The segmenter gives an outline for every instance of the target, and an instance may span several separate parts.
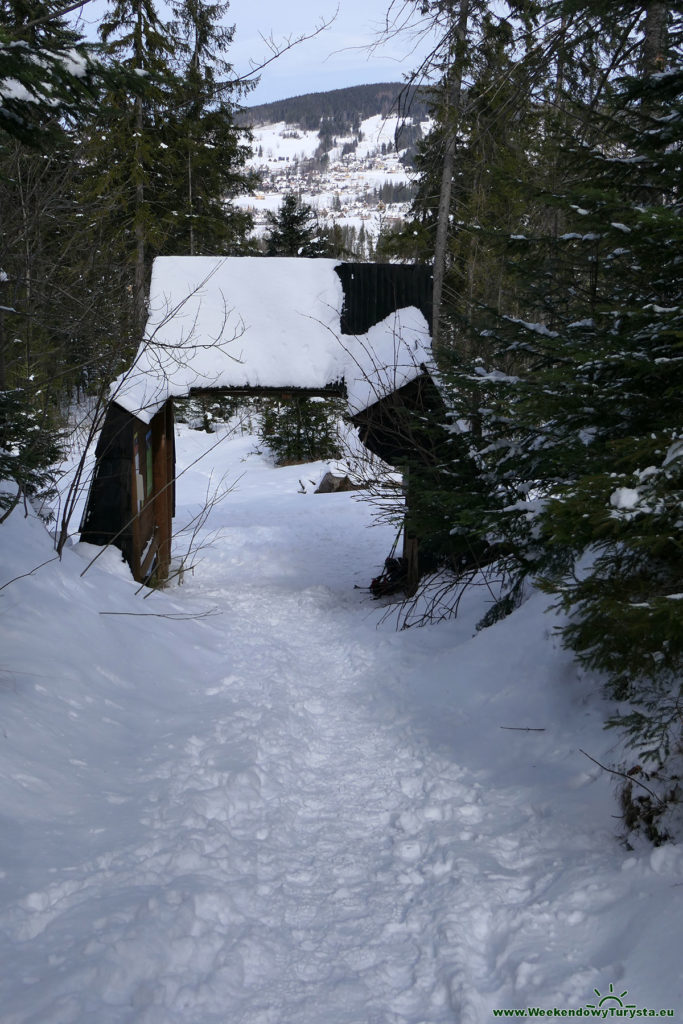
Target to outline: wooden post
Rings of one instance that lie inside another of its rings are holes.
[[[406,566],[406,579],[405,592],[409,598],[417,592],[419,581],[419,547],[417,535],[409,531],[408,525],[409,519],[409,498],[410,494],[409,481],[409,472],[407,467],[404,471],[404,484],[405,504],[403,538],[403,556]]]
[[[168,507],[169,519],[169,538],[171,537],[172,521],[175,515],[176,493],[175,466],[175,444],[174,421],[174,411],[173,400],[171,397],[166,404],[166,442],[167,464],[167,478],[171,483],[169,489]],[[170,539],[169,541],[169,554],[170,552]]]
[[[158,556],[157,579],[162,580],[168,578],[171,555],[171,516],[173,477],[169,471],[169,451],[170,445],[168,435],[169,416],[167,411],[170,401],[154,417],[152,424],[154,491],[154,524]],[[172,411],[171,413],[171,431],[172,429]]]
[[[133,448],[131,460],[130,512],[131,520],[131,569],[134,579],[139,581],[141,574],[141,536],[138,498],[141,485],[140,463],[141,457],[140,447],[141,443],[140,430],[136,424],[131,434],[131,441]]]

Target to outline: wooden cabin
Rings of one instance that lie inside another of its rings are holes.
[[[96,466],[81,527],[82,541],[117,545],[140,583],[166,579],[171,560],[172,520],[175,510],[175,463],[173,398],[200,393],[325,396],[347,396],[351,417],[369,448],[391,463],[401,464],[401,451],[396,442],[399,409],[433,395],[434,387],[423,366],[430,353],[431,268],[383,264],[344,264],[328,259],[168,257],[155,260],[150,291],[150,320],[133,366],[112,385],[112,396],[96,451]]]

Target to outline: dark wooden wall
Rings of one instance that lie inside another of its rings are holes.
[[[112,544],[121,550],[136,580],[147,581],[153,578],[166,579],[170,566],[172,519],[175,509],[175,459],[173,413],[172,403],[168,401],[148,425],[115,403],[110,403],[96,450],[96,466],[81,527],[81,540],[100,545]]]
[[[419,265],[344,263],[335,268],[343,286],[345,296],[341,320],[341,334],[365,334],[370,328],[397,310],[409,306],[415,306],[422,312],[431,329],[433,276],[431,267]]]
[[[132,557],[132,525],[129,521],[131,516],[132,498],[133,430],[135,417],[114,403],[110,403],[96,448],[96,463],[84,514],[80,527],[81,540],[98,545],[116,544],[122,551],[130,565]]]
[[[409,597],[416,592],[421,574],[429,569],[428,537],[418,535],[410,513],[414,507],[415,483],[439,481],[444,447],[450,437],[446,428],[434,424],[446,423],[446,409],[441,394],[430,376],[426,372],[351,418],[358,429],[359,438],[368,449],[390,464],[399,468],[403,475],[403,492],[405,503],[405,518],[403,534],[403,554],[405,578],[403,588]]]

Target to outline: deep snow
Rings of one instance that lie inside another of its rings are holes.
[[[581,1008],[612,991],[638,1007],[683,1009],[682,938],[683,851],[680,846],[624,848],[610,780],[578,748],[609,761],[615,737],[604,732],[596,681],[579,673],[553,637],[553,619],[537,595],[497,627],[474,634],[490,596],[483,586],[469,593],[455,621],[399,633],[362,588],[378,570],[394,538],[390,526],[372,526],[369,505],[350,494],[313,494],[324,464],[275,469],[248,437],[232,437],[179,479],[177,527],[197,513],[208,488],[226,472],[236,488],[210,514],[197,567],[165,592],[140,591],[112,550],[81,575],[97,548],[76,544],[57,562],[43,524],[18,510],[0,529],[1,583],[49,563],[1,590],[0,767],[0,1019],[3,1024],[476,1024],[493,1019],[492,1008]],[[178,426],[178,461],[187,465],[216,438]]]
[[[431,359],[430,329],[422,313],[413,306],[397,310],[362,335],[341,335],[341,318],[344,293],[334,259],[176,256],[154,259],[150,291],[150,314],[144,336],[132,365],[112,385],[111,398],[147,423],[170,396],[186,396],[191,388],[260,387],[321,389],[341,381],[346,382],[349,408],[356,413],[421,374],[421,365]]]

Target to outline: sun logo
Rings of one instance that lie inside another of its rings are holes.
[[[603,996],[598,989],[593,989],[599,1000],[598,1004],[586,1004],[586,1008],[594,1009],[603,1007],[610,1000],[614,1005],[625,1008],[634,1009],[636,1004],[624,1004],[621,998],[627,995],[628,990],[625,990],[621,993],[617,995],[614,990],[614,985],[610,983],[608,993]]]

